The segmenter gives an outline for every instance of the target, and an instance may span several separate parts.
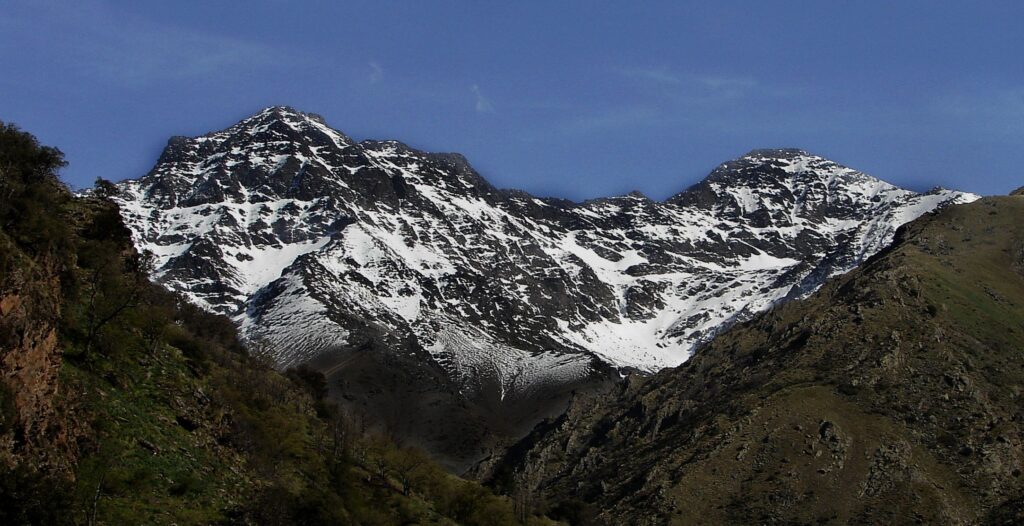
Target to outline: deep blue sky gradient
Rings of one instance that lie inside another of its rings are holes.
[[[699,180],[719,163],[759,147],[799,146],[898,184],[919,190],[938,185],[998,195],[1024,184],[1024,2],[861,1],[857,2],[469,2],[250,2],[8,1],[0,4],[0,120],[13,122],[65,151],[70,162],[64,176],[75,186],[89,185],[98,176],[116,180],[146,173],[171,135],[196,135],[228,126],[265,106],[283,104],[323,115],[331,125],[356,138],[394,138],[424,150],[461,152],[493,184],[577,200],[638,190],[662,199]]]

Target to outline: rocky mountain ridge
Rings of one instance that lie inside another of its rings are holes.
[[[728,326],[787,299],[802,297],[887,245],[897,226],[946,204],[972,201],[977,196],[940,189],[918,195],[801,150],[756,150],[716,168],[704,181],[662,203],[637,194],[575,203],[493,188],[460,155],[423,153],[396,141],[354,141],[314,115],[273,106],[223,131],[194,138],[173,137],[152,172],[139,179],[120,182],[118,201],[139,248],[155,254],[158,281],[209,309],[233,317],[249,339],[265,341],[282,367],[312,360],[342,383],[361,381],[345,374],[352,360],[368,359],[364,350],[385,350],[405,366],[423,369],[398,383],[429,383],[457,406],[466,400],[493,409],[546,401],[550,413],[573,390],[613,377],[616,370],[654,371],[683,363],[695,348]],[[378,389],[362,378],[366,400]],[[539,413],[529,410],[522,422],[533,422]]]

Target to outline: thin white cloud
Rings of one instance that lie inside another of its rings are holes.
[[[687,99],[702,103],[706,103],[715,99],[735,99],[744,97],[756,90],[763,91],[778,91],[776,90],[765,90],[756,79],[743,76],[717,76],[678,72],[666,67],[649,67],[645,68],[628,68],[615,70],[618,75],[639,83],[649,89],[656,90],[666,96]]]
[[[477,113],[494,113],[494,107],[488,98],[483,95],[478,85],[474,84],[471,87],[471,91],[475,97],[475,109]]]
[[[48,38],[47,46],[58,48],[65,56],[72,57],[82,72],[112,82],[133,85],[146,85],[158,82],[237,74],[296,62],[294,58],[288,56],[280,50],[257,42],[225,35],[197,31],[121,12],[102,2],[85,0],[71,4],[40,3],[13,15],[21,19],[18,26],[24,28],[46,27],[47,31],[30,31],[22,35],[30,47],[33,40]],[[60,33],[64,38],[54,39],[47,35]]]
[[[565,134],[575,135],[621,129],[634,129],[654,126],[665,123],[667,116],[656,108],[648,106],[639,105],[617,108],[612,108],[606,111],[583,116],[573,119],[562,125],[560,131]]]
[[[792,99],[798,89],[764,84],[753,78],[745,76],[710,75],[676,71],[666,67],[647,67],[643,68],[623,68],[612,70],[613,74],[626,81],[627,91],[616,101],[603,108],[595,108],[586,113],[568,118],[555,128],[556,133],[572,135],[696,124],[706,128],[718,127],[732,129],[735,125],[738,108],[755,106],[766,99],[778,105]],[[750,117],[745,113],[740,117]]]
[[[370,61],[368,64],[370,68],[370,73],[368,77],[368,81],[372,84],[380,82],[384,79],[384,70],[377,61]]]
[[[754,79],[746,77],[732,77],[710,76],[698,76],[694,79],[705,87],[712,90],[736,90],[740,89],[744,90],[758,87],[758,82]]]
[[[617,72],[624,77],[646,81],[659,84],[676,85],[684,84],[684,78],[666,68],[631,68],[627,69],[622,69]]]

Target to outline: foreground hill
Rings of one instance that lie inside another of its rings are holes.
[[[1024,411],[1024,196],[985,199],[922,217],[899,231],[894,245],[856,270],[835,279],[806,300],[788,303],[721,334],[682,366],[645,379],[634,377],[609,395],[578,398],[562,418],[545,424],[512,450],[492,475],[495,483],[576,522],[610,524],[823,524],[1019,524],[1024,518]]]
[[[12,126],[0,123],[0,490],[0,525],[238,524],[279,525],[290,524],[514,524],[547,522],[515,511],[510,500],[495,496],[481,486],[450,476],[416,450],[362,432],[360,424],[323,399],[326,389],[324,377],[305,368],[276,373],[268,360],[241,345],[231,320],[201,310],[148,281],[149,261],[135,251],[116,205],[102,198],[74,198],[57,177],[63,155]],[[113,189],[102,184],[97,195]]]
[[[637,194],[576,203],[494,188],[459,155],[421,152],[395,141],[357,141],[330,127],[318,116],[274,106],[219,132],[192,138],[173,137],[149,175],[120,183],[118,201],[139,248],[155,254],[157,280],[211,310],[233,317],[248,339],[269,342],[281,367],[310,362],[326,374],[339,400],[387,422],[389,429],[417,440],[458,469],[479,458],[489,436],[520,436],[542,418],[562,410],[570,392],[609,383],[622,370],[654,371],[684,362],[693,348],[726,327],[776,303],[812,292],[829,276],[846,271],[887,244],[897,226],[944,204],[970,201],[977,196],[939,189],[923,194],[905,190],[802,150],[758,150],[717,167],[703,182],[661,203]]]

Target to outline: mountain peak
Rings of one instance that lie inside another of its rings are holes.
[[[269,106],[250,116],[241,120],[232,128],[248,128],[256,126],[265,126],[272,123],[278,122],[283,123],[292,127],[302,127],[303,124],[310,125],[319,128],[329,128],[322,116],[314,113],[309,113],[300,111],[290,106],[279,105],[277,106]]]
[[[746,159],[764,158],[771,159],[792,159],[798,157],[821,157],[799,148],[794,148],[788,147],[786,148],[762,148],[754,149],[743,155],[741,158]]]
[[[740,157],[721,164],[699,183],[669,199],[670,203],[713,210],[725,217],[748,216],[754,213],[760,226],[777,225],[790,225],[798,216],[822,222],[827,218],[846,220],[862,216],[866,209],[884,202],[900,202],[914,193],[802,149],[794,148],[755,149]]]
[[[318,115],[301,111],[286,105],[276,105],[265,107],[250,118],[264,118],[268,117],[275,118],[315,118],[318,120],[323,120]]]
[[[891,186],[867,174],[842,165],[832,160],[800,148],[769,148],[752,150],[744,155],[721,164],[707,176],[701,184],[709,183],[727,186],[757,186],[765,183],[806,184],[813,180],[825,183],[838,189],[848,184],[872,183],[876,182]]]

